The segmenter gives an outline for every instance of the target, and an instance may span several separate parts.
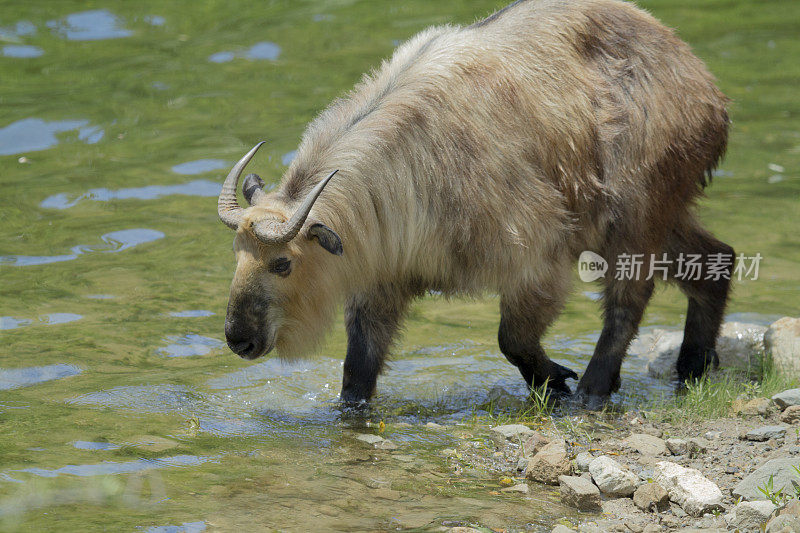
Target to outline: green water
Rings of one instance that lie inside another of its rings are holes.
[[[380,379],[375,408],[366,421],[342,418],[335,407],[345,343],[343,328],[337,327],[317,359],[288,366],[275,361],[243,362],[224,348],[223,319],[233,262],[230,231],[217,221],[215,192],[228,166],[260,139],[269,141],[251,166],[270,183],[278,180],[307,122],[403,41],[431,23],[470,23],[502,4],[493,0],[440,2],[410,0],[402,3],[343,0],[278,2],[29,1],[0,3],[0,318],[0,528],[10,530],[134,530],[185,524],[185,530],[434,528],[446,523],[475,523],[494,527],[543,529],[571,511],[558,505],[556,492],[544,489],[526,497],[492,495],[498,479],[478,471],[455,475],[438,452],[453,445],[461,429],[438,431],[421,426],[428,420],[454,424],[496,402],[515,408],[524,400],[524,385],[496,348],[497,299],[443,301],[432,296],[416,305],[391,369]],[[800,4],[793,1],[651,0],[641,4],[674,28],[708,64],[732,102],[733,129],[728,155],[700,211],[715,234],[741,252],[763,255],[759,280],[737,283],[729,312],[762,320],[798,312],[800,209]],[[601,324],[590,286],[576,279],[574,298],[547,338],[554,359],[581,372]],[[644,322],[649,326],[679,327],[686,301],[670,287],[656,294]],[[630,359],[625,368],[622,402],[666,392],[665,385],[648,379],[641,363]],[[356,432],[372,433],[380,419],[398,451],[377,451],[353,438]],[[142,435],[170,438],[162,450],[134,445]]]

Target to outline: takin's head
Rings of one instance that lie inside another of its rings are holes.
[[[263,192],[264,182],[255,174],[247,175],[243,185],[243,193],[251,207],[243,208],[238,205],[236,194],[239,176],[263,142],[255,146],[232,168],[223,185],[218,201],[218,214],[223,223],[237,232],[233,247],[237,265],[231,288],[225,325],[225,335],[230,349],[243,358],[252,360],[277,348],[280,357],[291,358],[303,355],[319,341],[332,313],[335,300],[332,293],[330,254],[338,256],[343,253],[341,239],[335,232],[323,224],[309,219],[309,213],[315,201],[336,170],[322,180],[295,206]]]

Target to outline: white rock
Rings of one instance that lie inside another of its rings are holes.
[[[758,531],[764,523],[768,521],[772,513],[777,508],[771,501],[761,500],[762,501],[742,502],[735,506],[729,514],[725,518],[730,528],[734,528],[743,531]]]
[[[608,456],[600,456],[591,461],[589,465],[589,471],[595,483],[603,493],[613,496],[630,496],[635,490],[638,479],[634,474],[625,469],[618,463]]]
[[[783,317],[769,326],[764,338],[765,349],[769,353],[776,368],[791,376],[800,376],[800,318]]]
[[[496,432],[508,439],[528,437],[527,436],[534,434],[534,431],[528,427],[521,424],[511,424],[507,425],[504,425],[493,427],[492,431]]]
[[[692,516],[699,517],[706,513],[722,509],[723,495],[718,486],[703,476],[698,470],[687,468],[668,461],[662,461],[656,464],[655,473],[655,480],[669,492],[670,500],[681,506],[684,511]]]

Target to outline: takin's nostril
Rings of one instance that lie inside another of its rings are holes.
[[[228,345],[231,350],[238,355],[243,356],[248,356],[253,352],[255,348],[255,343],[247,341],[239,342],[230,342],[229,340]]]

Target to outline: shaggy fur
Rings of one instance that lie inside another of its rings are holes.
[[[632,4],[614,0],[522,0],[469,27],[447,26],[427,29],[398,48],[393,56],[311,122],[280,186],[246,211],[246,220],[287,219],[306,193],[333,169],[340,169],[317,201],[305,226],[321,221],[340,235],[345,255],[333,256],[302,234],[287,245],[266,246],[256,241],[245,222],[239,229],[235,243],[238,265],[232,289],[228,320],[243,335],[268,329],[282,358],[305,356],[324,335],[338,304],[345,300],[349,340],[342,397],[354,401],[369,398],[408,303],[429,288],[448,294],[478,294],[487,290],[501,294],[500,348],[531,386],[550,378],[555,389],[568,390],[563,380],[576,374],[548,360],[538,340],[563,306],[578,253],[591,249],[610,261],[604,292],[605,327],[579,390],[604,397],[618,386],[620,364],[652,291],[652,281],[615,281],[613,265],[618,253],[709,253],[733,251],[700,229],[690,210],[726,147],[728,121],[725,98],[700,60],[670,30]],[[690,299],[681,377],[697,377],[710,362],[729,287],[725,281],[681,284]],[[292,259],[292,274],[281,278],[264,269],[278,255]]]

